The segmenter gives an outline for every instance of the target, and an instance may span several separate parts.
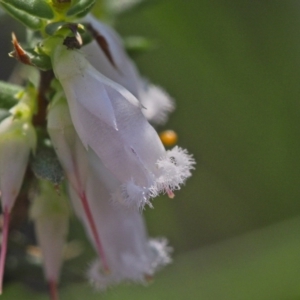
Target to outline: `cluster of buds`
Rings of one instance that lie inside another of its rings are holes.
[[[52,300],[57,298],[56,286],[59,280],[63,246],[67,236],[70,211],[66,198],[69,198],[74,212],[83,225],[98,256],[87,272],[90,281],[97,289],[104,290],[109,286],[125,282],[147,282],[157,270],[171,262],[170,254],[171,250],[164,238],[153,239],[148,236],[141,211],[147,206],[153,207],[151,200],[160,194],[166,194],[171,198],[191,174],[195,161],[187,151],[177,146],[167,151],[153,126],[165,123],[169,112],[174,111],[174,102],[164,90],[141,77],[136,67],[125,51],[122,40],[112,28],[89,15],[76,21],[83,24],[63,22],[63,11],[73,11],[68,6],[69,1],[53,1],[53,8],[57,13],[55,22],[48,23],[45,31],[52,34],[40,42],[34,53],[47,60],[50,72],[45,89],[45,76],[41,76],[41,83],[36,90],[30,83],[18,97],[18,103],[10,109],[10,115],[0,123],[0,188],[4,221],[0,262],[0,281],[3,276],[10,213],[21,187],[29,160],[37,161],[39,145],[46,143],[48,148],[54,150],[66,180],[47,174],[48,170],[39,170],[38,163],[31,164],[37,178],[31,188],[31,218],[35,224],[37,239],[43,255],[45,276],[49,284]],[[14,57],[24,63],[36,66],[34,58],[14,39]],[[90,41],[84,44],[82,36],[87,32],[91,35]],[[65,5],[58,11],[59,4]]]

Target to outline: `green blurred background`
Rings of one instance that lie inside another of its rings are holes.
[[[165,300],[196,299],[210,300],[233,299],[242,300],[246,299],[295,300],[300,298],[300,130],[299,126],[300,120],[300,1],[276,0],[228,0],[156,0],[121,17],[116,25],[122,36],[139,35],[157,40],[158,48],[136,58],[142,74],[163,87],[176,99],[177,109],[165,127],[157,130],[174,129],[179,135],[179,145],[188,149],[197,159],[197,169],[182,190],[177,192],[174,201],[162,196],[154,201],[155,210],[147,209],[145,214],[151,236],[167,236],[174,249],[174,263],[160,273],[149,287],[120,287],[103,294],[95,293],[87,284],[77,283],[62,284],[61,299],[97,299],[110,300],[161,299]],[[29,288],[21,279],[18,283],[8,282],[2,299],[47,299],[46,295]],[[3,19],[1,52],[7,53],[9,46],[9,31]],[[81,264],[83,271],[89,260]],[[2,61],[6,55],[1,53]]]

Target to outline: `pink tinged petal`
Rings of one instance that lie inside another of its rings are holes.
[[[10,213],[20,190],[26,170],[29,157],[30,151],[35,145],[35,134],[34,130],[30,124],[22,121],[16,120],[11,116],[3,120],[0,124],[0,182],[1,198],[4,222],[3,228],[0,261],[0,293],[2,293],[2,288],[7,246],[9,226]]]
[[[90,204],[87,197],[85,191],[83,194],[79,194],[69,185],[69,192],[73,207],[77,216],[85,225],[87,229],[90,234],[96,250],[103,263],[103,269],[106,274],[110,272],[109,262],[108,264],[106,257],[101,238],[100,237],[99,229],[97,228],[94,216],[94,212],[91,209]]]
[[[48,131],[57,154],[67,175],[69,181],[77,195],[72,197],[73,200],[79,196],[83,211],[93,234],[97,247],[98,252],[101,257],[103,257],[104,265],[107,272],[109,271],[109,267],[105,262],[105,257],[102,245],[100,239],[89,204],[86,194],[85,188],[88,169],[87,151],[84,148],[80,141],[72,124],[67,104],[63,99],[58,98],[53,100],[53,102],[49,110],[48,117]]]

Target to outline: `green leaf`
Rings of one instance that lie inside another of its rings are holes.
[[[34,16],[45,19],[52,19],[54,18],[54,14],[52,9],[46,1],[42,0],[25,0],[27,1],[21,0],[0,0],[1,3],[7,4],[15,8],[25,12],[33,16]]]
[[[35,51],[35,50],[31,48],[32,49],[23,49],[30,63],[29,64],[29,65],[34,66],[40,69],[41,70],[46,71],[52,69],[52,67],[50,57],[44,54],[40,54]],[[12,52],[9,54],[11,57],[15,57],[14,52]]]
[[[22,87],[17,85],[15,85],[1,81],[0,82],[0,109],[9,109],[16,104],[18,100],[16,100],[18,99],[14,96],[22,90]]]
[[[59,185],[64,179],[64,174],[62,168],[54,151],[53,148],[48,147],[39,145],[36,155],[32,158],[31,163],[31,167],[36,177],[42,179],[47,180],[51,182],[56,185]]]
[[[8,4],[1,2],[0,2],[4,10],[14,18],[26,26],[33,30],[37,30],[41,28],[43,23],[41,20],[33,16],[29,15],[25,12],[14,7]]]
[[[108,9],[111,13],[115,15],[124,13],[137,7],[142,4],[146,0],[130,0],[126,1],[120,0],[106,0],[106,5]]]
[[[135,36],[131,36],[124,39],[124,43],[126,50],[130,56],[134,57],[138,55],[149,51],[154,49],[157,46],[155,42],[149,39],[142,37]]]
[[[67,13],[67,16],[81,15],[89,12],[92,7],[95,3],[97,1],[93,0],[78,0],[74,3],[76,4],[70,8]]]

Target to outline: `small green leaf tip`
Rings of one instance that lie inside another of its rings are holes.
[[[75,4],[68,10],[67,15],[68,16],[81,15],[85,13],[88,13],[92,8],[96,1],[97,0],[78,0],[73,2],[75,2]]]
[[[44,19],[53,19],[54,17],[54,13],[47,1],[43,0],[25,0],[27,1],[21,0],[0,0],[0,3],[6,4],[11,6],[15,9],[25,12],[33,16]]]
[[[13,106],[16,105],[17,101],[16,94],[18,94],[22,89],[22,87],[17,85],[12,84],[1,81],[0,82],[0,108],[3,109],[9,109]]]

